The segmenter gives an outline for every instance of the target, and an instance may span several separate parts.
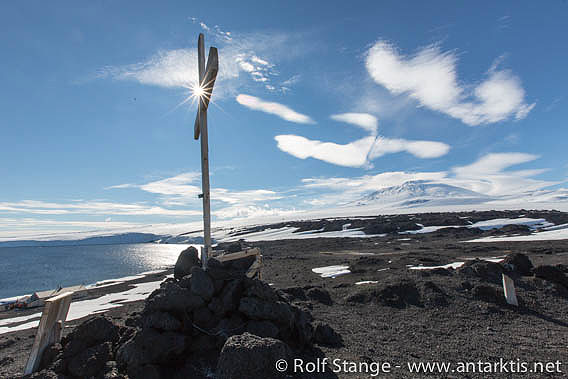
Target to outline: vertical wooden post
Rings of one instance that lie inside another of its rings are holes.
[[[209,165],[208,154],[208,139],[207,116],[208,101],[207,96],[212,96],[212,87],[215,79],[213,78],[211,83],[205,83],[206,80],[210,81],[206,74],[205,60],[204,37],[201,32],[198,39],[198,62],[199,84],[202,89],[211,87],[211,91],[205,96],[199,96],[198,113],[195,126],[195,140],[200,136],[201,142],[201,160],[202,182],[203,218],[204,232],[204,246],[201,256],[203,269],[207,267],[207,261],[211,248],[211,223],[210,200]],[[213,62],[208,62],[208,65]]]

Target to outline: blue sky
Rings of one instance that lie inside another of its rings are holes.
[[[300,210],[334,206],[357,199],[368,192],[414,180],[426,180],[454,185],[497,197],[563,187],[568,171],[568,160],[564,151],[567,138],[566,47],[568,4],[564,1],[479,3],[424,2],[217,2],[200,5],[192,2],[25,2],[4,3],[0,15],[1,80],[0,103],[0,235],[137,226],[142,224],[186,222],[200,220],[199,143],[192,138],[195,104],[182,104],[196,78],[196,43],[199,32],[204,33],[206,45],[219,47],[220,71],[209,112],[211,176],[214,220],[224,220],[261,215],[285,215]]]

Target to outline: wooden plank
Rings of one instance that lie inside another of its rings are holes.
[[[199,99],[199,106],[194,125],[194,139],[198,140],[201,127],[201,122],[200,115],[204,114],[206,118],[206,112],[212,96],[213,89],[218,72],[218,50],[214,47],[210,47],[209,56],[207,62],[207,66],[203,75],[200,80],[200,86],[204,89],[205,95]]]
[[[514,281],[508,276],[504,274],[502,274],[503,283],[504,295],[508,304],[516,306],[518,306],[518,301],[514,284]]]
[[[258,248],[251,248],[253,249],[248,249],[243,251],[227,254],[216,257],[216,259],[222,262],[238,259],[240,259],[251,256],[256,255],[260,255],[260,249]]]
[[[72,298],[73,292],[66,292],[47,300],[45,304],[30,355],[24,370],[24,375],[30,374],[34,372],[38,369],[42,356],[43,352],[47,346],[60,340],[61,336],[61,332],[64,326],[65,319],[66,319]]]
[[[198,84],[201,85],[205,71],[205,58],[204,39],[204,35],[200,32],[198,39]],[[199,139],[200,131],[200,123],[199,116],[200,108],[198,108],[198,114],[194,126],[194,138],[195,140]]]

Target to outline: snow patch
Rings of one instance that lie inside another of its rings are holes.
[[[352,272],[349,270],[349,266],[345,265],[333,265],[331,266],[327,266],[323,267],[313,268],[312,271],[313,272],[320,275],[323,278],[334,278],[338,276],[348,274]]]

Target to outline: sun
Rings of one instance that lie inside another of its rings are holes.
[[[198,99],[204,96],[205,96],[206,93],[205,88],[204,88],[200,85],[197,83],[196,83],[191,87],[192,97],[193,97]]]

